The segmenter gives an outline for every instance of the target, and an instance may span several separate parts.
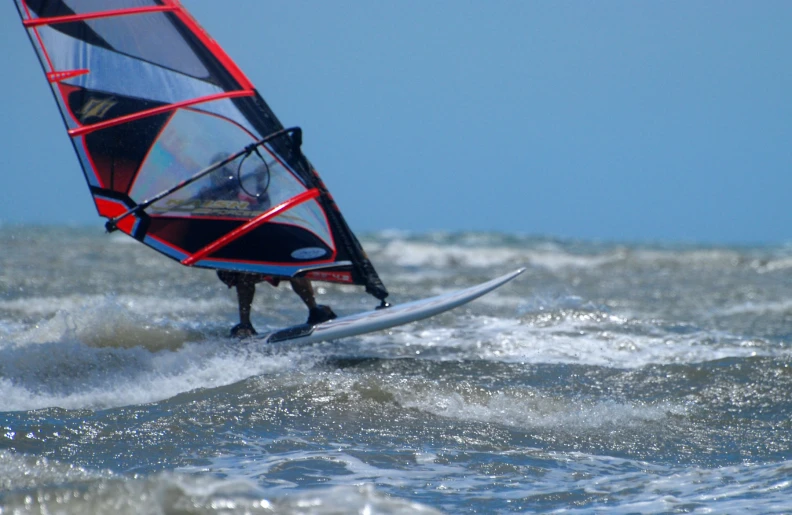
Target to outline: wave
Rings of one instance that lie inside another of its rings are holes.
[[[335,356],[368,356],[386,360],[413,359],[444,362],[451,361],[533,365],[558,364],[634,369],[652,365],[676,365],[755,356],[786,357],[789,351],[760,341],[743,339],[721,332],[629,319],[601,312],[572,309],[527,314],[512,318],[486,315],[449,313],[433,319],[337,342],[301,347],[236,342],[220,336],[219,325],[209,331],[147,325],[140,318],[106,318],[99,309],[89,319],[95,321],[84,325],[56,317],[36,328],[16,334],[14,341],[0,345],[0,411],[18,411],[49,407],[97,409],[160,401],[197,388],[214,388],[262,375],[313,367]]]
[[[518,239],[482,233],[478,238],[442,236],[437,238],[419,237],[402,238],[398,235],[369,242],[369,252],[376,257],[374,261],[411,268],[424,268],[518,266],[528,265],[552,272],[568,270],[593,270],[616,266],[628,267],[701,268],[743,269],[764,273],[787,270],[792,265],[787,249],[743,248],[714,248],[659,246],[647,246],[577,242],[562,243],[550,240]]]
[[[256,375],[272,373],[295,366],[302,358],[298,355],[271,356],[225,340],[210,339],[200,342],[181,342],[178,351],[162,350],[153,352],[141,346],[127,348],[118,346],[92,347],[78,341],[61,340],[56,342],[16,345],[0,349],[0,412],[32,410],[53,407],[68,409],[103,409],[161,401],[183,393],[202,388],[214,388],[235,383]]]
[[[343,513],[416,514],[440,514],[430,507],[379,492],[371,485],[350,485],[279,495],[265,491],[250,480],[237,478],[230,479],[214,477],[207,474],[164,472],[144,477],[132,477],[106,472],[94,472],[43,458],[33,458],[0,451],[0,475],[3,492],[0,510],[12,512],[31,512],[71,514],[98,513],[136,514],[141,513],[270,514],[274,512],[286,515],[306,513],[306,507],[310,507],[310,512],[317,515]]]
[[[586,365],[619,368],[640,368],[650,365],[691,364],[724,359],[762,356],[787,358],[789,350],[765,341],[733,335],[723,331],[671,325],[659,320],[642,321],[596,311],[564,309],[528,313],[512,318],[469,314],[463,317],[434,319],[434,323],[420,323],[391,329],[387,334],[376,333],[362,337],[361,353],[386,357],[418,357],[443,360],[481,360],[506,363]]]

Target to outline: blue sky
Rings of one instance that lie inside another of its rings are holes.
[[[644,2],[622,1],[433,0],[341,1],[184,0],[184,4],[245,72],[285,125],[304,127],[304,151],[315,164],[355,232],[400,229],[412,231],[490,231],[592,240],[703,243],[792,243],[792,60],[792,1],[682,1]],[[0,66],[5,71],[0,90],[3,101],[3,176],[0,191],[0,223],[77,223],[102,228],[48,87],[11,1],[0,4]]]

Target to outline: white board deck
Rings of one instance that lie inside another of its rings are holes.
[[[256,340],[266,343],[287,342],[291,344],[307,344],[343,338],[386,329],[430,317],[463,305],[507,283],[522,273],[526,269],[522,268],[491,280],[465,289],[390,307],[337,318],[317,325],[304,324],[253,337]]]

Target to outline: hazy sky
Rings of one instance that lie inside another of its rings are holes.
[[[600,240],[723,243],[792,243],[792,1],[694,1],[364,0],[313,1],[235,0],[183,0],[185,5],[246,73],[286,126],[302,126],[305,148],[356,233],[394,228],[415,231],[490,231]],[[0,187],[0,222],[77,223],[102,227],[48,86],[12,2],[0,3],[0,20],[3,171]]]

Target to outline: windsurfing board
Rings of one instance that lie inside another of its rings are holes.
[[[525,271],[524,267],[486,282],[460,290],[389,307],[338,318],[315,325],[303,324],[252,337],[256,340],[265,343],[308,344],[354,336],[386,329],[434,316],[470,302],[507,283]]]

